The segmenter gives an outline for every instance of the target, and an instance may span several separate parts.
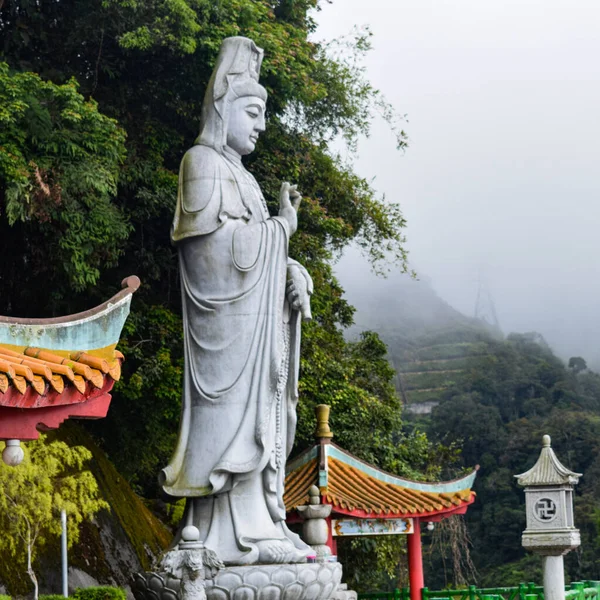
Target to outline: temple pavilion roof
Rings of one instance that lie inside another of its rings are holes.
[[[114,349],[112,358],[107,359],[90,352],[66,352],[59,354],[47,349],[28,347],[19,352],[0,344],[0,406],[6,406],[24,408],[34,408],[45,405],[70,404],[88,397],[93,394],[94,389],[102,390],[109,381],[118,381],[121,373],[121,362],[124,356],[118,351]]]
[[[384,471],[358,458],[331,442],[332,433],[329,428],[328,418],[329,408],[321,404],[317,409],[317,444],[288,463],[286,472],[284,502],[288,513],[309,502],[309,488],[315,484],[320,490],[323,502],[333,505],[333,513],[343,514],[361,518],[398,518],[421,517],[434,521],[455,514],[463,514],[476,498],[472,488],[476,475],[477,467],[467,475],[451,481],[437,482],[426,482],[409,480]]]
[[[455,514],[465,512],[467,506],[474,501],[475,494],[471,489],[476,475],[476,471],[453,481],[430,483],[408,480],[381,470],[353,456],[334,444],[330,443],[321,447],[326,453],[326,468],[320,469],[319,447],[314,447],[289,463],[285,484],[284,501],[288,512],[308,503],[308,490],[313,485],[317,485],[325,502],[333,505],[336,512],[362,517],[424,517],[449,513]]]
[[[39,428],[55,428],[69,417],[96,418],[106,415],[110,401],[110,390],[120,377],[123,355],[116,348],[124,324],[129,312],[132,295],[140,285],[139,279],[133,275],[123,281],[122,290],[101,305],[84,312],[57,318],[37,319],[10,317],[0,317],[0,439],[36,439]]]

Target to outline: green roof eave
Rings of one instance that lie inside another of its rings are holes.
[[[294,459],[288,462],[286,466],[286,476],[290,473],[304,465],[310,461],[318,457],[318,452],[319,446],[313,446],[313,447],[303,452]]]

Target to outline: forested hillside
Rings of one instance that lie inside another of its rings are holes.
[[[540,560],[525,554],[520,545],[520,535],[525,525],[524,499],[522,490],[517,487],[514,475],[524,472],[534,464],[540,452],[542,435],[549,434],[558,457],[573,470],[584,474],[576,494],[575,520],[582,533],[582,547],[567,557],[567,573],[573,580],[596,579],[600,574],[600,548],[598,544],[600,498],[599,494],[600,456],[600,376],[595,373],[565,366],[537,336],[512,334],[505,340],[490,342],[486,353],[475,362],[462,383],[449,388],[431,415],[429,432],[443,442],[460,444],[462,466],[481,464],[476,489],[479,498],[466,517],[473,546],[472,558],[480,573],[480,583],[498,585],[539,578]]]
[[[450,386],[459,384],[468,376],[468,371],[474,360],[486,352],[488,341],[501,337],[501,333],[484,322],[465,316],[442,300],[426,280],[415,280],[392,271],[390,277],[375,279],[369,275],[369,286],[362,286],[362,277],[344,278],[344,284],[351,302],[356,308],[356,323],[350,328],[349,337],[357,335],[360,331],[371,330],[377,332],[388,347],[388,357],[395,370],[395,385],[408,412],[420,414],[429,413]]]
[[[513,476],[532,467],[540,453],[542,436],[549,434],[558,457],[567,467],[584,474],[577,489],[575,520],[582,533],[582,547],[567,556],[567,575],[575,580],[600,578],[600,546],[597,541],[600,530],[600,375],[587,370],[584,358],[575,357],[566,364],[555,355],[538,333],[503,335],[486,324],[463,316],[440,299],[426,282],[414,282],[393,276],[368,287],[375,310],[370,310],[368,298],[352,280],[347,285],[350,300],[357,305],[357,325],[377,330],[388,345],[389,357],[397,371],[396,384],[408,404],[404,417],[426,429],[430,440],[440,442],[443,446],[460,448],[459,461],[442,473],[442,477],[452,477],[461,468],[481,467],[475,485],[477,499],[466,515],[467,532],[472,543],[471,557],[479,576],[465,568],[458,574],[453,562],[451,545],[461,542],[439,526],[424,538],[429,562],[426,572],[427,585],[433,589],[461,582],[462,576],[481,585],[496,586],[541,579],[540,560],[522,551],[520,537],[525,525],[524,495]],[[427,411],[413,411],[416,402],[428,402]]]

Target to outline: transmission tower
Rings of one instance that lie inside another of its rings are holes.
[[[488,286],[482,274],[480,272],[478,279],[477,290],[477,294],[475,306],[474,317],[499,330],[500,328],[494,301]]]

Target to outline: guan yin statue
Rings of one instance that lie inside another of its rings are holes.
[[[295,431],[301,314],[310,315],[309,295],[313,284],[304,267],[288,258],[288,241],[297,229],[297,209],[301,198],[295,187],[283,182],[278,216],[270,217],[258,183],[242,164],[242,157],[252,152],[265,124],[266,91],[257,81],[263,53],[247,38],[229,38],[224,41],[204,99],[200,135],[182,160],[172,238],[178,247],[182,289],[185,356],[182,416],[178,443],[170,463],[160,474],[160,483],[168,496],[188,499],[184,524],[197,526],[202,540],[226,565],[302,562],[311,549],[286,527],[283,490],[285,462],[293,442]]]
[[[288,244],[297,227],[297,211],[301,197],[295,186],[281,184],[278,216],[271,216],[256,180],[242,165],[242,157],[251,153],[265,126],[266,91],[258,82],[263,53],[250,39],[236,37],[224,39],[202,106],[200,135],[182,159],[172,238],[178,248],[182,290],[185,358],[182,412],[178,443],[169,464],[160,472],[159,483],[170,498],[187,500],[183,519],[173,546],[158,565],[158,572],[135,575],[134,591],[139,599],[228,600],[325,600],[331,596],[341,580],[341,565],[333,562],[306,563],[316,552],[286,527],[283,497],[286,459],[294,443],[301,320],[310,318],[311,278],[303,266],[288,257]]]

